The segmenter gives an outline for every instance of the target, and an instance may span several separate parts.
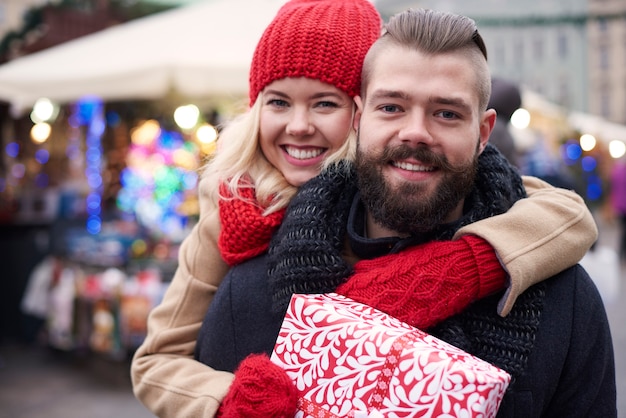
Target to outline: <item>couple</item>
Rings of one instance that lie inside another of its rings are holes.
[[[498,216],[526,195],[520,178],[487,142],[496,117],[494,110],[486,110],[490,87],[485,48],[472,20],[458,16],[422,10],[404,12],[391,19],[384,34],[368,52],[363,68],[362,91],[355,99],[358,108],[351,122],[360,135],[355,161],[333,165],[307,184],[285,174],[288,184],[301,188],[283,217],[267,253],[231,268],[212,303],[196,298],[205,290],[197,283],[197,295],[191,285],[177,303],[164,299],[174,313],[197,301],[196,310],[203,314],[211,303],[196,349],[195,341],[176,344],[178,330],[163,324],[173,320],[158,308],[151,320],[162,325],[159,335],[150,335],[133,362],[133,377],[137,396],[161,416],[214,415],[220,402],[224,405],[240,402],[248,353],[270,352],[291,293],[328,292],[340,287],[349,295],[353,292],[372,304],[385,303],[391,313],[400,317],[404,311],[420,312],[410,294],[406,301],[396,296],[411,293],[414,269],[402,270],[408,260],[419,260],[432,270],[421,281],[435,286],[467,264],[460,254],[472,254],[474,275],[502,280],[502,276],[489,276],[493,260],[483,251],[474,251],[474,244],[465,241],[466,252],[451,247],[461,227],[469,234],[479,234],[480,220],[508,223]],[[515,285],[515,257],[542,245],[529,239],[528,231],[510,227],[496,230],[507,240],[498,253],[509,269],[511,283],[505,295],[480,288],[454,310],[426,325],[431,333],[507,370],[515,378],[501,406],[500,416],[572,416],[616,416],[612,345],[603,305],[591,280],[578,265],[559,272],[574,262],[544,242],[555,264],[542,264],[543,272],[525,271],[532,281],[556,275],[521,294],[517,299],[505,297],[510,293],[518,296],[529,284]],[[321,155],[315,150],[295,150],[289,145],[272,146],[265,140],[283,113],[299,110],[297,94],[283,94],[291,86],[277,83],[297,83],[303,80],[269,76],[270,83],[250,92],[252,104],[259,97],[270,110],[260,110],[260,146],[268,163],[288,174],[276,152],[282,149],[291,158]],[[292,118],[285,131],[304,137],[314,130],[316,112],[311,118]],[[240,366],[236,374],[211,372],[194,365],[197,375],[176,365],[190,364],[189,350],[212,367],[231,371]],[[315,111],[332,112],[350,105],[343,95],[316,101]],[[150,359],[164,354],[170,362],[150,365]],[[497,316],[496,307],[500,298],[507,303],[500,310],[506,317]],[[559,244],[580,252],[581,245],[571,245],[566,239]],[[170,353],[164,353],[158,345],[169,339]],[[197,333],[196,321],[187,319],[191,334]],[[322,82],[339,85],[344,76]],[[271,402],[268,394],[255,409]],[[238,408],[220,410],[225,417]],[[333,60],[318,65],[340,66]],[[506,249],[519,248],[520,253],[506,253]],[[274,371],[265,363],[258,370]],[[442,245],[427,247],[433,239]],[[164,405],[166,399],[175,400],[176,404]],[[550,240],[559,241],[559,236],[547,235]],[[488,296],[468,307],[468,302]],[[489,284],[479,280],[478,285],[489,288]],[[272,391],[271,383],[260,387]],[[471,276],[459,276],[469,283]],[[354,259],[364,260],[351,267]],[[537,216],[539,226],[545,218]]]

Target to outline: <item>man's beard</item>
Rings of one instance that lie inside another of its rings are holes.
[[[363,202],[376,223],[386,228],[402,234],[412,235],[429,231],[443,223],[446,218],[470,192],[473,188],[478,166],[478,145],[472,160],[466,164],[453,167],[445,156],[436,154],[426,147],[411,148],[405,144],[394,149],[386,148],[378,155],[366,155],[357,146],[356,168],[359,188]],[[401,160],[411,157],[425,164],[434,166],[443,174],[435,191],[429,195],[425,184],[407,182],[395,188],[386,183],[382,170],[393,160]]]

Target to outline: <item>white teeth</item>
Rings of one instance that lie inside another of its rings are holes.
[[[321,148],[304,150],[287,146],[286,145],[285,150],[291,157],[302,160],[314,158],[318,156],[324,152],[324,149]]]
[[[417,171],[415,172],[424,171],[433,171],[433,168],[406,162],[393,162],[393,165],[404,170],[411,171]]]

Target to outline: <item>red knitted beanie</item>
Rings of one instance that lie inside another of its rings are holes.
[[[250,84],[249,92],[250,105],[254,104],[258,95],[267,85],[276,80],[288,77],[307,77],[333,85],[353,97],[359,94],[362,64],[366,53],[381,33],[382,19],[372,3],[367,0],[289,0],[278,12],[276,16],[266,29],[257,46],[252,60],[249,78]]]

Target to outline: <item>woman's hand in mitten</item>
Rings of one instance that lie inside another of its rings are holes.
[[[229,390],[218,411],[217,416],[221,418],[265,418],[269,417],[280,418],[287,417],[291,418],[295,415],[297,407],[297,390],[292,380],[281,367],[271,362],[268,356],[264,354],[251,354],[243,360],[235,372],[235,378]]]
[[[355,272],[348,280],[337,288],[336,292],[362,303],[367,304],[418,328],[426,329],[461,311],[474,301],[504,288],[506,279],[506,274],[491,246],[481,238],[468,235],[454,241],[435,241],[412,247],[397,254],[392,254],[374,259],[360,261],[354,266]]]

